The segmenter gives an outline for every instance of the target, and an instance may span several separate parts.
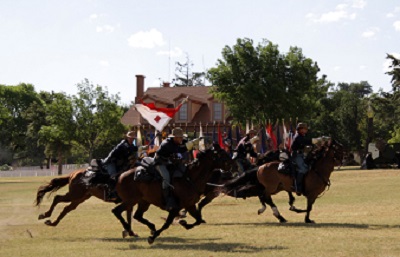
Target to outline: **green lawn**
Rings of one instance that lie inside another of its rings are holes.
[[[318,224],[304,224],[304,214],[289,212],[286,193],[277,194],[274,199],[282,215],[289,221],[285,224],[279,224],[269,207],[263,215],[257,215],[257,210],[260,206],[257,199],[238,200],[228,197],[220,197],[204,209],[204,217],[207,223],[188,231],[175,224],[161,234],[152,245],[147,244],[148,228],[134,221],[133,228],[141,237],[122,239],[122,228],[110,211],[114,205],[105,203],[95,198],[89,200],[65,217],[57,227],[49,227],[37,220],[38,215],[48,209],[53,197],[44,199],[42,206],[38,209],[33,204],[38,187],[52,178],[44,177],[0,178],[0,256],[126,256],[206,256],[297,256],[353,256],[400,256],[400,170],[343,170],[333,173],[331,178],[332,186],[323,196],[316,201],[310,217]],[[152,206],[145,216],[160,228],[166,213]],[[296,206],[303,209],[306,203],[304,197],[297,197]],[[53,214],[52,219],[55,219],[65,204],[59,204]],[[56,193],[63,194],[68,188],[64,188]]]

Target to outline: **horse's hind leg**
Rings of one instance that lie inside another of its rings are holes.
[[[191,229],[196,226],[200,225],[201,223],[205,223],[205,222],[202,218],[201,212],[200,212],[197,210],[195,205],[186,208],[189,213],[195,220],[195,222],[191,224],[187,224],[186,220],[180,220],[179,223],[181,225],[185,228],[187,229]]]
[[[49,218],[51,215],[56,205],[61,202],[69,202],[71,201],[68,194],[66,195],[56,195],[53,199],[53,201],[48,211],[39,215],[38,219],[40,220],[45,218]]]
[[[170,211],[168,216],[163,226],[158,230],[156,230],[152,236],[149,236],[148,241],[149,244],[152,244],[157,237],[161,234],[161,232],[169,228],[169,227],[172,223],[175,217],[179,214],[179,210],[177,209],[175,209]]]
[[[60,221],[61,221],[63,217],[71,211],[75,209],[76,209],[77,206],[89,198],[91,197],[89,196],[87,197],[76,200],[71,201],[71,203],[65,207],[64,208],[63,210],[54,222],[52,222],[49,220],[46,221],[45,224],[51,226],[57,226]]]
[[[273,212],[273,215],[278,219],[280,223],[284,223],[288,221],[282,216],[281,215],[278,209],[274,203],[271,196],[265,196],[264,198],[266,203],[270,206]]]
[[[262,206],[258,211],[258,215],[262,214],[266,209],[266,206],[265,201],[266,203],[265,198],[265,197],[266,196],[262,195],[257,196],[259,197],[259,200]]]
[[[139,204],[137,209],[133,217],[141,223],[147,226],[150,230],[152,235],[155,233],[156,229],[155,225],[148,220],[143,217],[144,213],[148,210],[150,205],[148,204]]]

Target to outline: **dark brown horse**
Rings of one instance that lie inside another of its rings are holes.
[[[82,168],[73,172],[68,175],[53,179],[48,183],[39,187],[37,193],[35,204],[39,207],[46,193],[53,193],[63,187],[67,185],[69,186],[69,190],[66,194],[62,195],[56,195],[54,198],[50,208],[48,211],[39,215],[38,220],[42,219],[49,218],[57,204],[62,202],[71,203],[64,208],[55,221],[46,220],[44,224],[51,226],[57,226],[62,219],[66,215],[70,212],[77,208],[78,204],[79,205],[91,197],[94,196],[106,202],[106,194],[107,189],[104,187],[87,187],[84,181],[87,173],[88,172],[86,168]],[[132,233],[131,236],[135,236]]]
[[[213,170],[218,169],[230,170],[234,164],[228,153],[216,146],[213,148],[199,153],[194,161],[188,164],[184,177],[175,177],[172,179],[173,193],[178,203],[179,207],[169,211],[168,216],[163,226],[157,231],[155,225],[142,216],[152,204],[164,210],[165,210],[165,205],[163,201],[162,192],[161,181],[157,180],[148,182],[135,181],[134,178],[137,167],[122,174],[119,179],[116,187],[118,194],[122,200],[122,203],[112,210],[123,226],[126,232],[128,230],[130,235],[135,235],[131,228],[131,216],[134,206],[139,205],[133,217],[140,222],[148,226],[152,234],[148,239],[149,244],[153,243],[156,238],[165,230],[169,227],[181,209],[185,208],[196,221],[192,224],[187,224],[186,221],[179,221],[187,230],[203,223],[201,213],[197,210],[196,205],[204,191],[209,180]],[[127,221],[124,220],[121,214],[123,211],[127,211]]]
[[[278,218],[280,222],[286,222],[286,220],[282,217],[273,201],[271,196],[281,191],[287,191],[289,194],[289,198],[290,210],[297,212],[306,212],[305,221],[307,223],[315,223],[310,218],[310,214],[313,205],[318,196],[325,191],[326,187],[330,185],[330,177],[335,165],[340,165],[343,157],[343,146],[334,140],[330,141],[315,152],[316,159],[310,171],[306,175],[304,179],[304,195],[307,199],[307,210],[300,210],[293,206],[294,198],[291,192],[294,192],[294,180],[293,176],[279,172],[278,169],[280,162],[271,162],[260,166],[257,172],[257,180],[265,189],[262,197],[267,204],[271,206],[274,216]],[[243,185],[243,179],[234,179],[225,185],[224,191],[230,192],[233,190],[242,191],[246,192],[247,185]]]
[[[232,197],[239,198],[258,197],[262,206],[262,208],[258,210],[258,215],[264,212],[266,208],[266,202],[264,199],[264,187],[258,181],[255,175],[255,169],[260,166],[266,163],[278,160],[281,153],[278,149],[278,151],[270,151],[265,153],[262,158],[259,159],[256,164],[253,168],[247,171],[247,174],[254,173],[253,179],[249,179],[249,183],[254,185],[251,189],[244,191],[240,192],[234,191],[227,192],[227,195]],[[201,200],[198,205],[198,211],[201,212],[204,207],[208,204],[214,199],[220,195],[221,191],[219,188],[219,186],[234,178],[233,173],[228,171],[228,172],[221,170],[214,170],[208,182],[204,192],[204,196]],[[294,197],[292,198],[294,203]]]

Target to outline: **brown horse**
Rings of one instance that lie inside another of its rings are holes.
[[[307,212],[305,218],[305,223],[314,223],[314,221],[310,220],[310,214],[313,205],[318,196],[325,191],[326,187],[331,185],[329,179],[335,165],[340,165],[343,157],[343,146],[334,140],[332,140],[325,145],[324,145],[315,152],[316,159],[310,170],[306,175],[304,179],[304,191],[303,195],[307,198],[307,210],[299,210],[293,205],[294,199],[292,192],[294,192],[294,180],[293,176],[279,172],[278,169],[280,162],[271,162],[260,166],[256,174],[258,182],[265,188],[263,196],[264,201],[272,208],[274,216],[277,217],[280,222],[286,222],[286,220],[282,217],[273,201],[271,196],[281,191],[287,191],[289,194],[289,198],[290,210],[300,213],[301,212]],[[242,183],[248,181],[240,178],[235,180],[233,180],[225,184],[224,191],[229,192],[233,190],[246,192],[246,187],[248,186]]]
[[[50,208],[48,211],[39,215],[38,220],[42,219],[49,218],[57,204],[61,202],[69,202],[70,204],[66,206],[60,214],[55,221],[46,220],[44,224],[51,226],[57,226],[62,219],[66,215],[70,212],[77,208],[78,204],[79,205],[91,197],[94,196],[106,202],[106,187],[87,187],[84,182],[86,176],[86,172],[88,172],[87,168],[82,168],[73,172],[68,175],[53,179],[48,183],[39,187],[37,193],[35,204],[38,206],[40,205],[46,193],[50,192],[51,193],[55,192],[64,186],[69,185],[69,190],[66,194],[62,195],[56,195],[54,198]],[[131,236],[135,236],[132,233]]]
[[[176,216],[178,216],[181,209],[185,208],[196,221],[192,224],[187,224],[186,221],[179,221],[187,230],[203,223],[201,213],[197,210],[196,205],[204,191],[213,170],[218,169],[230,170],[234,164],[227,152],[214,145],[214,149],[209,149],[198,154],[195,160],[187,165],[187,169],[183,177],[175,177],[172,179],[173,193],[178,203],[178,207],[170,211],[163,226],[157,231],[155,225],[142,216],[149,208],[151,204],[165,210],[165,205],[163,201],[161,182],[160,180],[154,180],[149,182],[135,181],[134,178],[137,167],[122,174],[119,179],[116,187],[118,194],[122,200],[122,203],[113,209],[113,212],[120,221],[125,231],[129,231],[130,235],[135,235],[131,228],[131,216],[134,205],[139,205],[133,217],[140,222],[148,226],[152,234],[148,239],[149,244],[152,244],[159,235],[170,226]],[[121,215],[122,211],[127,211],[127,221],[125,221]]]

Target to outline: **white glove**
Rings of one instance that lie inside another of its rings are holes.
[[[322,136],[322,142],[327,142],[331,140],[331,137],[326,136]]]
[[[312,138],[312,144],[321,144],[322,142],[322,138],[318,137],[320,138]]]
[[[148,146],[146,145],[144,146],[139,146],[138,148],[138,152],[142,152],[143,150],[147,150],[148,148]]]
[[[189,141],[185,144],[188,151],[189,151],[193,149],[194,145],[193,141]]]
[[[198,146],[199,144],[200,138],[196,138],[190,141],[194,143],[193,144],[194,146]]]

